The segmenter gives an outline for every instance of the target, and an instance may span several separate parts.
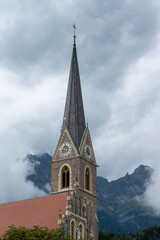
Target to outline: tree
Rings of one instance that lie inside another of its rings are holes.
[[[157,227],[155,224],[154,226],[144,229],[139,233],[136,239],[137,240],[160,240],[160,227]]]
[[[61,229],[53,229],[51,230],[46,227],[43,227],[35,226],[32,228],[27,228],[22,226],[18,227],[16,227],[14,225],[10,226],[9,225],[9,229],[0,237],[0,240],[38,240],[59,240],[70,240],[69,234],[68,236],[65,231]]]
[[[130,234],[127,236],[126,237],[123,233],[119,234],[118,235],[113,233],[107,234],[100,231],[99,234],[99,240],[134,240],[135,239],[133,234],[133,236]]]

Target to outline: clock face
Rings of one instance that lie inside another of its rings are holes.
[[[92,150],[90,146],[86,144],[84,148],[84,152],[86,156],[86,157],[90,159],[92,156]]]
[[[66,142],[65,142],[60,146],[59,151],[60,156],[64,157],[68,156],[71,151],[72,148],[70,143]]]

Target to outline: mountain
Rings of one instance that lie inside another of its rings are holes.
[[[118,233],[122,232],[127,233],[137,233],[146,227],[151,226],[155,224],[160,225],[160,217],[155,216],[152,209],[144,205],[143,201],[141,200],[148,184],[150,183],[150,179],[153,172],[152,168],[142,165],[140,165],[131,175],[127,174],[123,177],[114,181],[108,182],[107,179],[101,177],[97,177],[98,199],[98,213],[99,223],[100,229],[106,232],[111,232]]]
[[[97,177],[97,186],[98,208],[99,230],[108,233],[112,232],[115,233],[138,233],[144,228],[155,224],[160,225],[160,217],[155,216],[153,210],[150,208],[145,206],[142,201],[138,200],[142,198],[147,186],[150,182],[150,179],[153,172],[153,169],[147,166],[141,165],[130,175],[127,173],[125,176],[114,181],[109,182],[108,180],[102,177]],[[45,153],[38,155],[27,155],[26,159],[29,163],[31,167],[26,178],[27,181],[32,181],[35,186],[42,190],[48,195],[50,191],[50,183],[51,173],[50,162],[52,158],[49,154]]]
[[[49,162],[53,159],[52,158],[48,153],[45,153],[37,155],[28,154],[25,159],[26,160],[28,161],[30,165],[30,169],[26,177],[26,180],[29,181],[33,182],[33,184],[41,190],[48,194],[50,193],[51,172],[51,167]]]

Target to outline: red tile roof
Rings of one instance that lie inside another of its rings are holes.
[[[65,208],[67,204],[67,193],[61,193],[63,194],[59,194],[33,199],[10,203],[6,204],[0,204],[0,235],[6,231],[10,225],[14,224],[16,226],[24,226],[30,228],[35,225],[38,225],[42,227],[47,227],[51,229],[53,228],[57,228],[58,224],[59,210],[61,210],[61,212],[62,216],[65,212]]]

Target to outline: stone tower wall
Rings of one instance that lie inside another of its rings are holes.
[[[83,224],[84,228],[84,237],[88,239],[97,240],[98,238],[98,230],[97,207],[97,195],[96,188],[97,190],[96,177],[96,165],[87,160],[82,157],[78,157],[74,158],[70,158],[61,160],[53,161],[52,164],[51,177],[52,175],[51,184],[51,194],[59,192],[68,191],[68,205],[66,209],[66,213],[63,217],[60,225],[70,233],[71,227],[71,221],[74,219],[76,226],[79,226],[79,224]],[[61,168],[65,165],[69,166],[70,172],[70,179],[71,181],[70,188],[64,189],[60,189]],[[89,167],[92,177],[91,182],[91,191],[85,190],[85,171],[86,167]]]

